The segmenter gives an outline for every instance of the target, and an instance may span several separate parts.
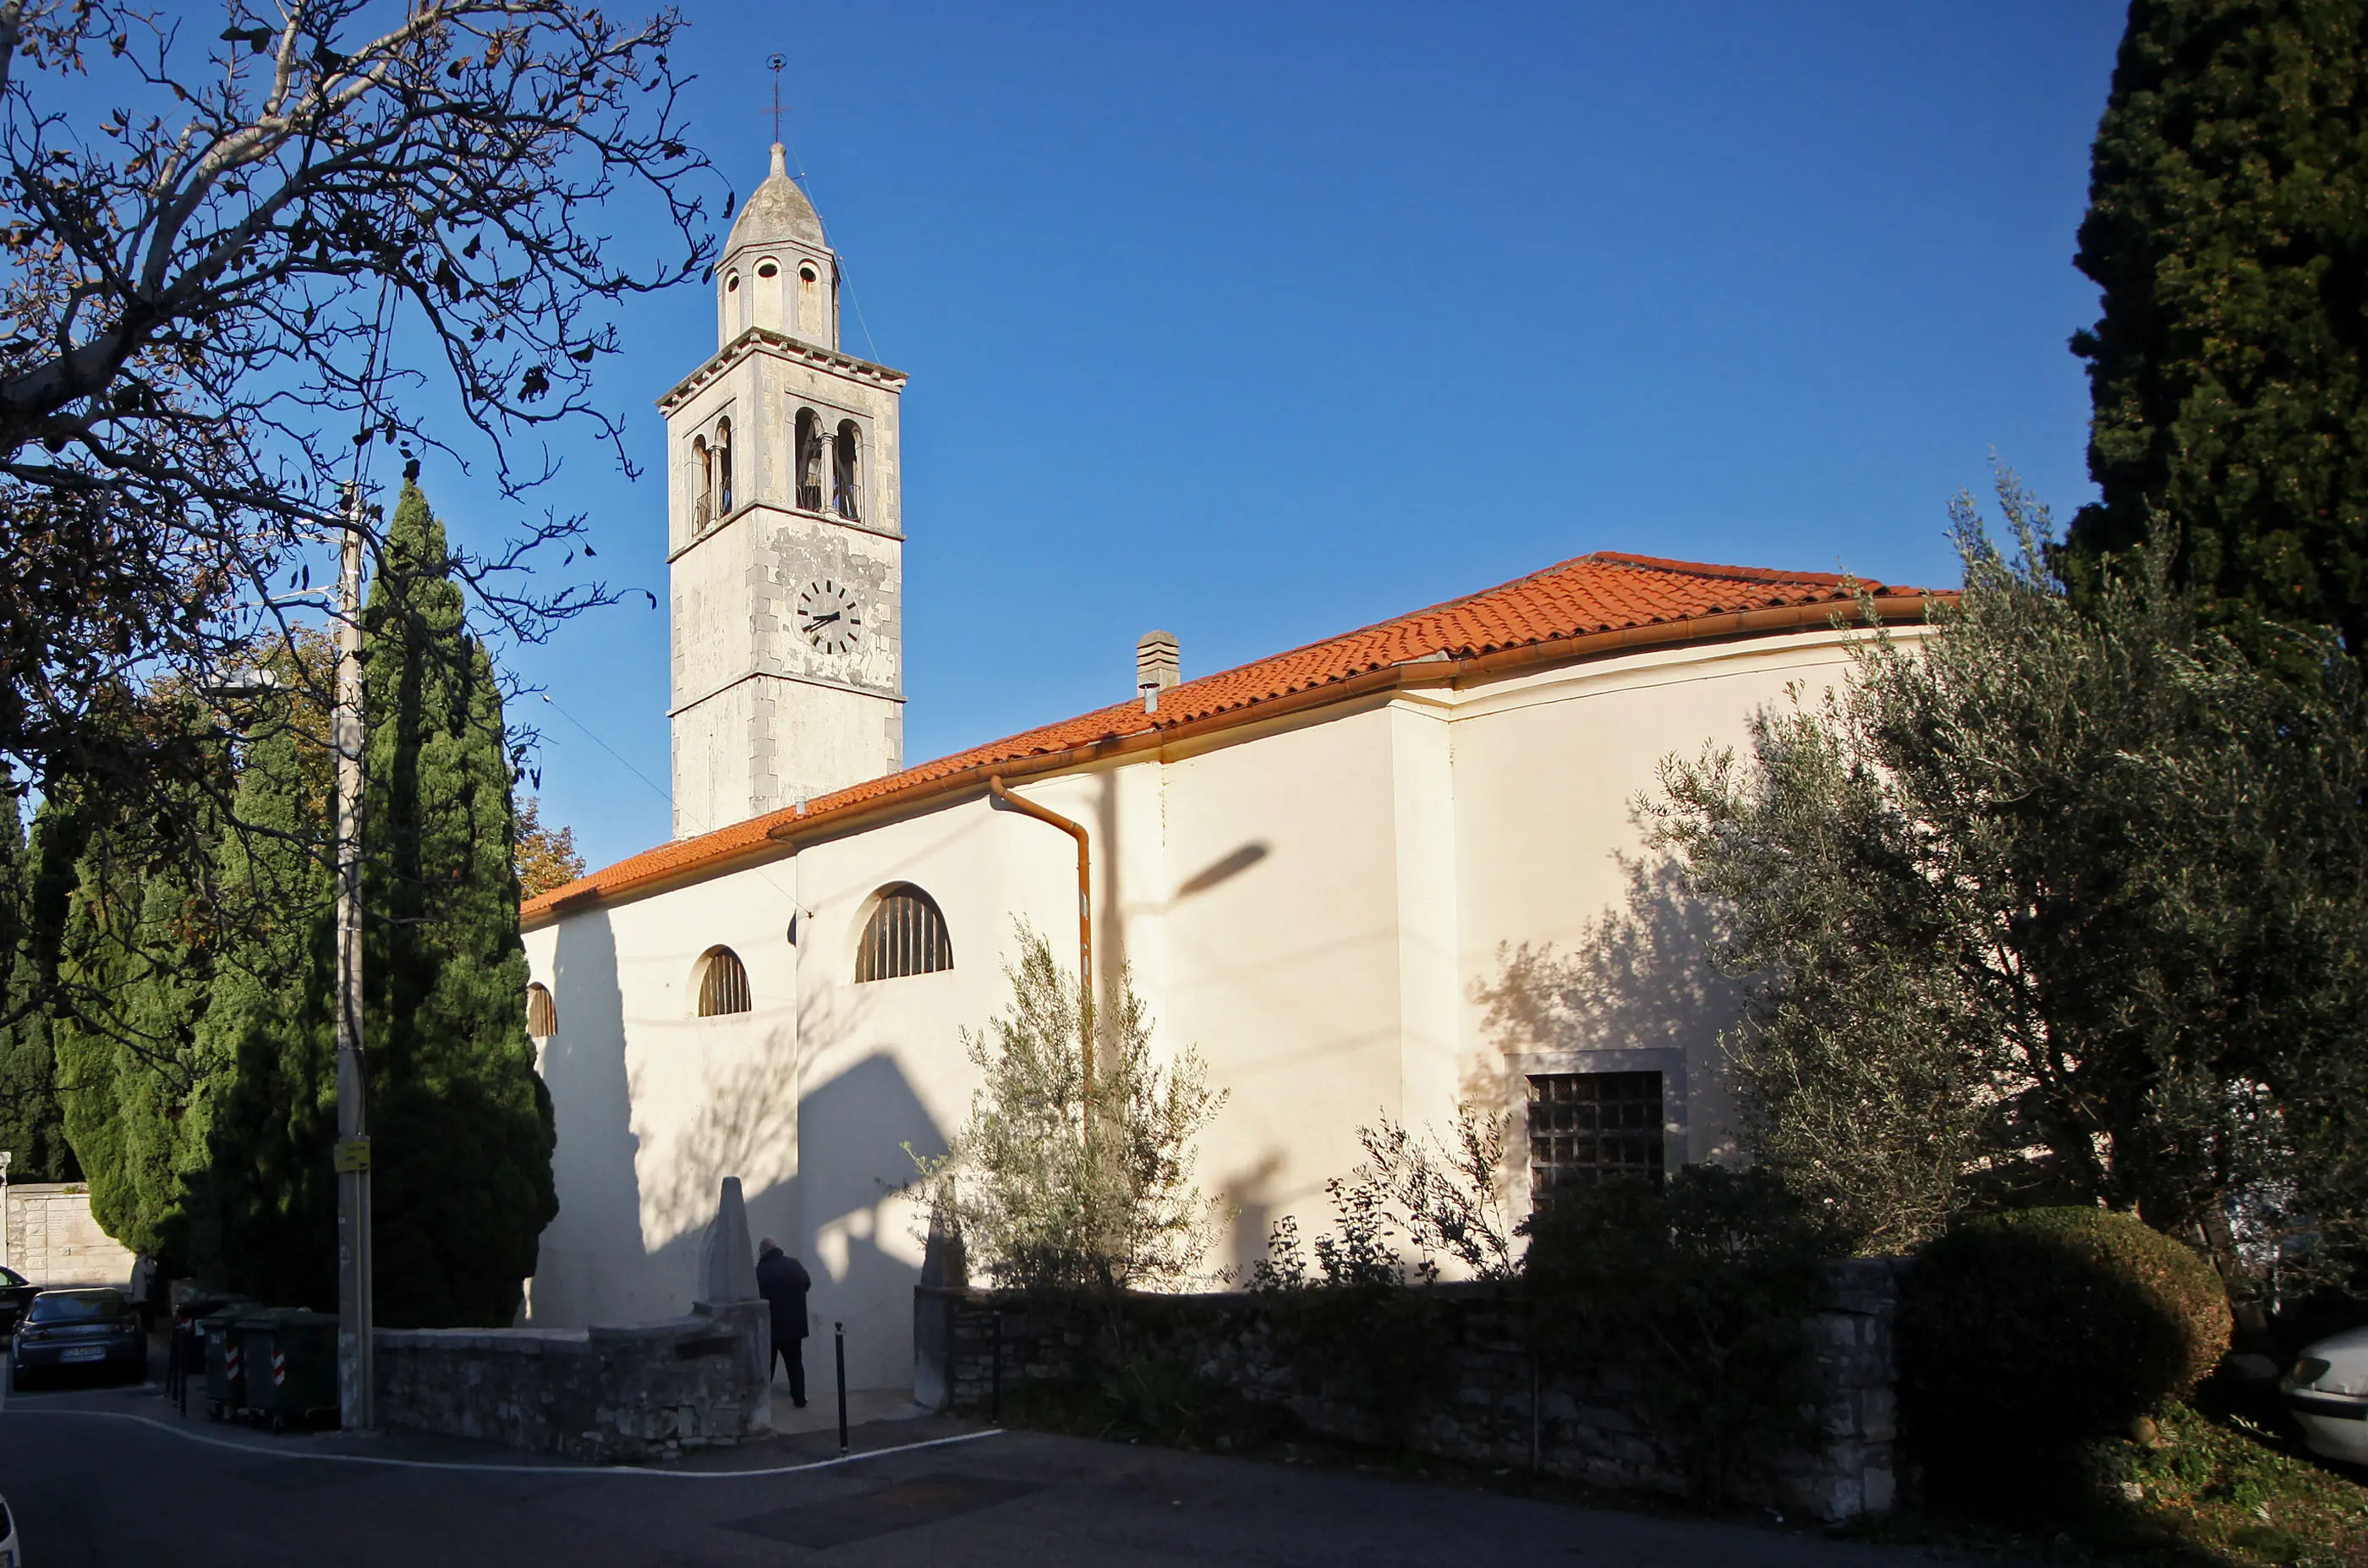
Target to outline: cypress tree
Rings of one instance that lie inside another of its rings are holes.
[[[534,1270],[539,1235],[558,1210],[550,1167],[554,1139],[551,1107],[523,1025],[527,969],[519,934],[509,747],[490,655],[465,630],[461,590],[451,578],[444,533],[417,487],[406,482],[387,537],[387,553],[366,609],[369,740],[365,892],[378,1309],[384,1324],[507,1324],[517,1310],[523,1279]]]
[[[0,918],[0,1148],[11,1152],[10,1180],[40,1182],[73,1179],[80,1173],[64,1133],[63,1111],[55,1087],[55,1063],[49,1019],[38,1006],[36,961],[31,931],[32,869],[21,819],[13,798],[0,812],[0,904],[5,904],[5,918]]]
[[[280,696],[259,704],[244,733],[223,748],[217,790],[230,797],[227,813],[194,807],[183,815],[204,824],[199,843],[162,842],[155,824],[127,816],[101,791],[69,786],[47,801],[37,833],[43,884],[33,925],[57,926],[56,1079],[66,1134],[91,1186],[94,1215],[111,1236],[213,1284],[284,1303],[334,1304],[334,1206],[329,1163],[334,1114],[333,1033],[326,1007],[331,960],[325,713],[316,697],[327,673],[320,645],[278,659]]]
[[[204,1180],[191,1187],[186,1219],[188,1263],[199,1277],[268,1301],[335,1309],[336,1281],[334,937],[330,806],[332,772],[324,714],[309,696],[330,677],[324,659],[313,657],[308,680],[290,680],[272,723],[248,739],[234,798],[234,822],[214,859],[220,901],[239,915],[228,922],[197,1037],[201,1058],[212,1070],[203,1089],[208,1150]]]
[[[289,654],[280,699],[239,741],[222,778],[233,805],[201,854],[154,843],[152,830],[68,790],[37,836],[62,875],[58,972],[78,1016],[58,1021],[55,1054],[64,1132],[92,1185],[94,1214],[116,1239],[190,1267],[206,1280],[279,1302],[334,1304],[336,1069],[332,768],[320,696],[333,683],[325,644]],[[519,937],[510,753],[491,657],[468,633],[441,528],[416,486],[405,484],[363,618],[369,785],[364,804],[364,1024],[373,1142],[377,1310],[384,1325],[507,1325],[557,1203],[551,1175],[552,1116],[524,1029],[525,960]]]
[[[2089,466],[2102,497],[2078,514],[2069,533],[2067,566],[2078,583],[2095,579],[2094,559],[2140,544],[2160,517],[2178,528],[2175,574],[2196,591],[2200,610],[2242,634],[2248,608],[2291,625],[2332,625],[2355,656],[2368,652],[2368,5],[2362,0],[2134,0],[2092,157],[2091,207],[2080,230],[2077,264],[2102,290],[2102,318],[2072,345],[2089,364],[2093,410]]]
[[[45,878],[52,859],[72,866],[72,890],[63,907],[57,981],[72,1009],[54,1020],[52,1040],[64,1131],[89,1186],[93,1214],[105,1232],[130,1248],[169,1258],[186,1256],[186,1198],[192,1183],[202,1181],[210,1152],[206,1090],[213,1074],[196,1038],[208,1002],[219,933],[210,892],[190,875],[191,856],[161,843],[150,824],[128,819],[86,790],[69,787],[37,823],[36,844]]]

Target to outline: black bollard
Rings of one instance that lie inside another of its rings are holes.
[[[844,1323],[835,1323],[835,1350],[837,1390],[838,1452],[844,1457],[849,1450],[848,1409],[845,1362]]]
[[[1003,1321],[1000,1313],[996,1312],[992,1320],[994,1324],[991,1366],[990,1398],[990,1421],[999,1423],[1002,1382],[1003,1338]]]

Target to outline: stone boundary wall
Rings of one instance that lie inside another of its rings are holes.
[[[135,1256],[103,1231],[91,1214],[88,1186],[83,1183],[10,1183],[6,1184],[5,1217],[6,1264],[38,1285],[125,1285],[131,1278]]]
[[[697,1307],[692,1315],[634,1325],[575,1330],[381,1330],[376,1334],[377,1415],[381,1426],[491,1441],[514,1449],[596,1463],[672,1459],[687,1449],[732,1445],[771,1433],[769,1317],[764,1302]]]
[[[1435,1342],[1440,1371],[1429,1391],[1412,1391],[1395,1427],[1383,1431],[1368,1406],[1309,1383],[1276,1353],[1267,1306],[1254,1294],[1132,1295],[1124,1312],[1133,1357],[1175,1360],[1252,1401],[1281,1405],[1312,1432],[1361,1443],[1401,1443],[1419,1451],[1501,1467],[1528,1467],[1607,1487],[1681,1492],[1683,1482],[1637,1412],[1634,1381],[1592,1384],[1540,1367],[1524,1344],[1515,1311],[1497,1289],[1474,1285],[1432,1287],[1446,1312]],[[1802,1454],[1778,1466],[1766,1502],[1834,1521],[1890,1510],[1896,1495],[1896,1369],[1892,1342],[1900,1260],[1855,1259],[1834,1265],[1831,1303],[1811,1321],[1829,1441],[1823,1455]],[[1076,1300],[922,1286],[916,1300],[916,1401],[938,1408],[985,1408],[999,1368],[1002,1386],[1082,1379],[1113,1368],[1102,1315]]]

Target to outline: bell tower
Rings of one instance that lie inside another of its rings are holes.
[[[673,826],[677,838],[716,829],[894,771],[902,766],[900,399],[905,374],[839,352],[837,263],[811,202],[786,172],[783,147],[773,145],[770,172],[744,206],[715,269],[718,351],[660,400],[668,438]]]

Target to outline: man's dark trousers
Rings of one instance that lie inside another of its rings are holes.
[[[803,1406],[807,1398],[803,1358],[803,1337],[792,1337],[775,1341],[773,1347],[776,1357],[786,1365],[791,1399],[796,1405]]]

